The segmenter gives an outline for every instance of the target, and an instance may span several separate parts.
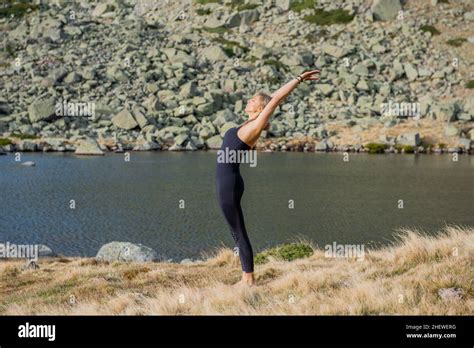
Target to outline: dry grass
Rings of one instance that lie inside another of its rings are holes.
[[[398,242],[382,249],[366,251],[364,260],[327,258],[320,248],[310,257],[290,262],[272,261],[256,268],[257,286],[252,288],[234,288],[230,285],[240,279],[240,268],[238,260],[230,249],[219,249],[213,256],[199,264],[184,265],[167,263],[98,263],[94,259],[70,258],[41,260],[38,270],[23,270],[23,261],[0,261],[0,314],[7,315],[40,314],[91,315],[144,315],[153,314],[176,315],[214,314],[231,315],[267,315],[286,314],[309,315],[317,314],[368,315],[391,314],[426,315],[473,315],[473,278],[472,257],[474,249],[474,228],[447,225],[437,236],[428,236],[417,230],[400,229]],[[438,296],[438,289],[460,286],[465,294],[462,299],[445,301]]]

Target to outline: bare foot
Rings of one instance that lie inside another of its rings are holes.
[[[240,281],[232,285],[232,286],[236,288],[245,287],[251,287],[256,286],[256,285],[254,281],[244,280],[240,280]]]

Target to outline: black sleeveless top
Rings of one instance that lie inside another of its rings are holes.
[[[222,144],[220,148],[221,152],[225,153],[226,149],[231,150],[242,151],[246,151],[251,149],[249,145],[247,144],[238,137],[237,132],[240,127],[233,127],[227,130],[224,136]],[[216,161],[217,163],[217,171],[226,170],[236,171],[239,172],[240,163],[237,161],[234,163],[229,162],[219,163],[219,154]]]

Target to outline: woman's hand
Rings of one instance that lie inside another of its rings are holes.
[[[320,73],[320,71],[318,70],[313,70],[309,71],[306,71],[299,75],[303,81],[308,80],[319,80],[319,77],[315,76],[315,75]]]

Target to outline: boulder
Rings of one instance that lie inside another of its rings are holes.
[[[325,43],[326,44],[323,44],[321,48],[324,53],[339,59],[345,56],[351,52],[353,48],[352,46],[348,45],[344,46],[346,47],[341,47]]]
[[[438,290],[438,294],[441,299],[445,301],[458,300],[462,299],[464,297],[465,293],[463,289],[455,287],[450,287],[452,288],[442,288]]]
[[[123,109],[123,110],[114,116],[111,120],[112,122],[116,127],[128,130],[136,128],[138,125],[137,121],[136,121],[132,115],[127,109]]]
[[[97,143],[94,139],[89,138],[85,140],[82,140],[77,148],[76,147],[75,154],[78,155],[104,155],[103,151],[100,149]]]
[[[49,121],[55,118],[56,104],[54,99],[47,99],[32,103],[28,108],[28,114],[30,122],[33,123],[41,121]]]
[[[159,260],[158,254],[152,249],[148,247],[141,244],[136,244],[128,242],[123,242],[113,241],[102,246],[95,257],[99,261],[110,261],[108,262],[116,261],[139,262],[148,262],[155,261]]]
[[[421,141],[419,133],[403,133],[405,134],[400,134],[396,139],[397,144],[403,145],[418,146],[421,144]]]
[[[216,61],[224,61],[229,59],[229,58],[222,49],[221,47],[215,45],[213,46],[207,47],[202,51],[202,55],[209,60],[213,62]]]
[[[444,135],[448,136],[448,137],[452,136],[456,136],[460,134],[460,130],[458,128],[451,124],[449,124],[444,127]]]
[[[399,0],[374,0],[371,8],[373,15],[374,19],[383,21],[395,19],[402,8]]]
[[[220,149],[222,142],[223,141],[221,136],[220,135],[216,135],[206,140],[206,144],[209,149]]]

